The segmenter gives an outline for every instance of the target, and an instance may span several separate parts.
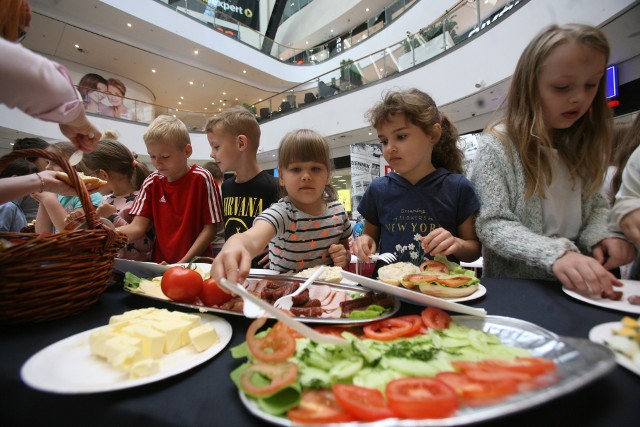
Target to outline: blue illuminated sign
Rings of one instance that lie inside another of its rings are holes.
[[[618,86],[618,71],[617,66],[613,65],[606,69],[606,79],[605,95],[606,99],[617,97],[619,95]]]

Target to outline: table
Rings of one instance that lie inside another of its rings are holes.
[[[233,327],[234,335],[228,348],[206,363],[180,375],[158,382],[127,390],[87,395],[56,395],[33,390],[22,383],[19,372],[22,365],[29,357],[46,346],[76,333],[106,324],[110,315],[145,306],[176,307],[129,294],[116,287],[107,290],[97,305],[81,315],[40,324],[0,328],[0,388],[2,395],[0,402],[0,426],[47,425],[113,426],[264,426],[268,424],[250,414],[239,401],[237,390],[229,378],[229,372],[240,363],[232,358],[227,349],[242,342],[250,321],[238,316],[225,316]],[[618,366],[612,372],[583,388],[553,401],[519,413],[475,425],[480,426],[637,426],[640,389],[640,377]],[[483,278],[482,283],[488,290],[484,298],[468,303],[473,306],[485,308],[489,314],[514,317],[527,320],[561,335],[587,338],[589,330],[595,325],[620,319],[623,313],[608,310],[578,301],[563,293],[558,283],[539,281]],[[399,314],[419,313],[421,307],[404,303]]]

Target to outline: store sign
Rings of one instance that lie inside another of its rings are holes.
[[[615,65],[606,68],[606,76],[605,81],[606,79],[605,95],[606,99],[617,97],[619,94],[618,68],[616,65]]]
[[[216,0],[200,0],[208,6],[205,15],[214,16],[216,11],[222,12],[226,15],[231,17],[243,24],[259,31],[259,1],[253,0],[230,0],[226,1]],[[217,17],[224,19],[224,15]]]

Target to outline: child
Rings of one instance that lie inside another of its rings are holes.
[[[471,184],[462,174],[463,153],[457,146],[458,131],[445,115],[438,111],[436,104],[430,96],[416,89],[402,91],[390,91],[368,113],[369,122],[376,128],[382,147],[383,157],[395,171],[373,180],[356,209],[365,218],[364,233],[354,242],[354,252],[362,261],[368,261],[378,248],[381,253],[391,252],[396,254],[398,261],[420,264],[427,255],[431,257],[440,254],[451,257],[456,261],[475,261],[480,255],[480,246],[474,228],[475,215],[480,206]]]
[[[270,268],[281,272],[302,270],[310,267],[332,263],[343,268],[348,265],[348,239],[352,231],[344,206],[336,200],[336,192],[331,185],[331,162],[329,146],[323,137],[311,130],[302,129],[286,134],[280,145],[278,157],[279,183],[284,186],[285,197],[257,216],[251,228],[228,239],[214,262],[211,273],[216,280],[226,276],[229,280],[242,283],[249,272],[250,262],[268,243],[269,247]]]
[[[254,115],[245,108],[240,106],[234,106],[208,119],[205,129],[211,148],[211,156],[217,163],[223,173],[234,171],[235,177],[225,180],[222,185],[222,196],[224,209],[225,239],[229,239],[234,234],[244,232],[250,227],[257,215],[277,201],[279,197],[278,180],[259,168],[257,160],[257,153],[261,133],[259,125]],[[265,250],[252,261],[252,268],[260,268],[261,260],[265,258],[266,248]]]
[[[81,201],[78,196],[65,196],[47,192],[31,194],[40,202],[36,218],[35,233],[50,232],[59,232],[63,230],[66,224],[66,220],[69,215],[75,212],[84,213]],[[72,153],[76,152],[76,147],[70,141],[63,141],[49,145],[46,150],[56,152],[68,160]],[[90,195],[91,201],[95,207],[99,206],[102,201],[102,196],[96,192]],[[46,170],[63,171],[62,167],[48,160]],[[88,172],[79,165],[74,168],[84,173]]]
[[[25,214],[22,210],[17,200],[4,203],[0,203],[0,232],[20,232],[23,227],[27,226],[27,220]],[[0,173],[0,178],[16,176],[24,176],[38,172],[37,166],[30,161],[23,159],[17,159],[5,167]]]
[[[98,215],[109,220],[117,227],[129,224],[132,220],[130,212],[139,189],[150,172],[144,163],[137,161],[129,149],[118,141],[103,138],[93,152],[85,154],[80,164],[89,171],[91,175],[98,177],[108,182],[98,190],[104,196],[103,201],[96,210]],[[120,251],[117,257],[140,261],[150,261],[154,238],[153,231],[150,229],[140,238],[130,242]]]
[[[222,221],[220,193],[209,172],[197,165],[189,166],[187,161],[192,153],[188,130],[180,120],[169,116],[159,116],[149,126],[143,137],[151,160],[156,170],[146,178],[136,198],[130,213],[134,217],[132,223],[116,228],[127,235],[130,242],[142,238],[152,222],[155,230],[156,238],[152,253],[152,261],[159,263],[165,262],[170,264],[189,262],[195,255],[212,256],[211,242],[216,233],[216,227]]]
[[[554,26],[547,27],[529,43],[519,60],[512,79],[504,117],[481,137],[472,177],[482,205],[477,221],[477,233],[483,245],[483,276],[559,280],[566,288],[587,294],[612,296],[612,286],[621,284],[608,270],[629,262],[634,256],[633,246],[607,229],[608,204],[600,191],[609,158],[611,121],[609,108],[604,100],[605,70],[609,53],[608,41],[598,29],[584,25],[571,24],[562,27]]]
[[[622,231],[629,240],[636,244],[640,244],[640,148],[640,114],[638,114],[626,135],[623,145],[626,148],[635,147],[627,161],[621,162],[623,168],[620,179],[621,183],[619,190],[615,196],[615,203],[611,210],[609,218],[609,225],[612,230],[618,231]],[[634,280],[640,280],[640,261],[637,257],[629,273],[629,279]]]

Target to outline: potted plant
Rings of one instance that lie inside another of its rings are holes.
[[[255,115],[257,114],[257,110],[255,106],[247,103],[243,103],[242,106],[251,112]]]
[[[346,60],[342,60],[340,64],[341,66],[341,80],[352,84],[358,86],[362,85],[362,76],[355,64],[353,60],[348,59]]]

